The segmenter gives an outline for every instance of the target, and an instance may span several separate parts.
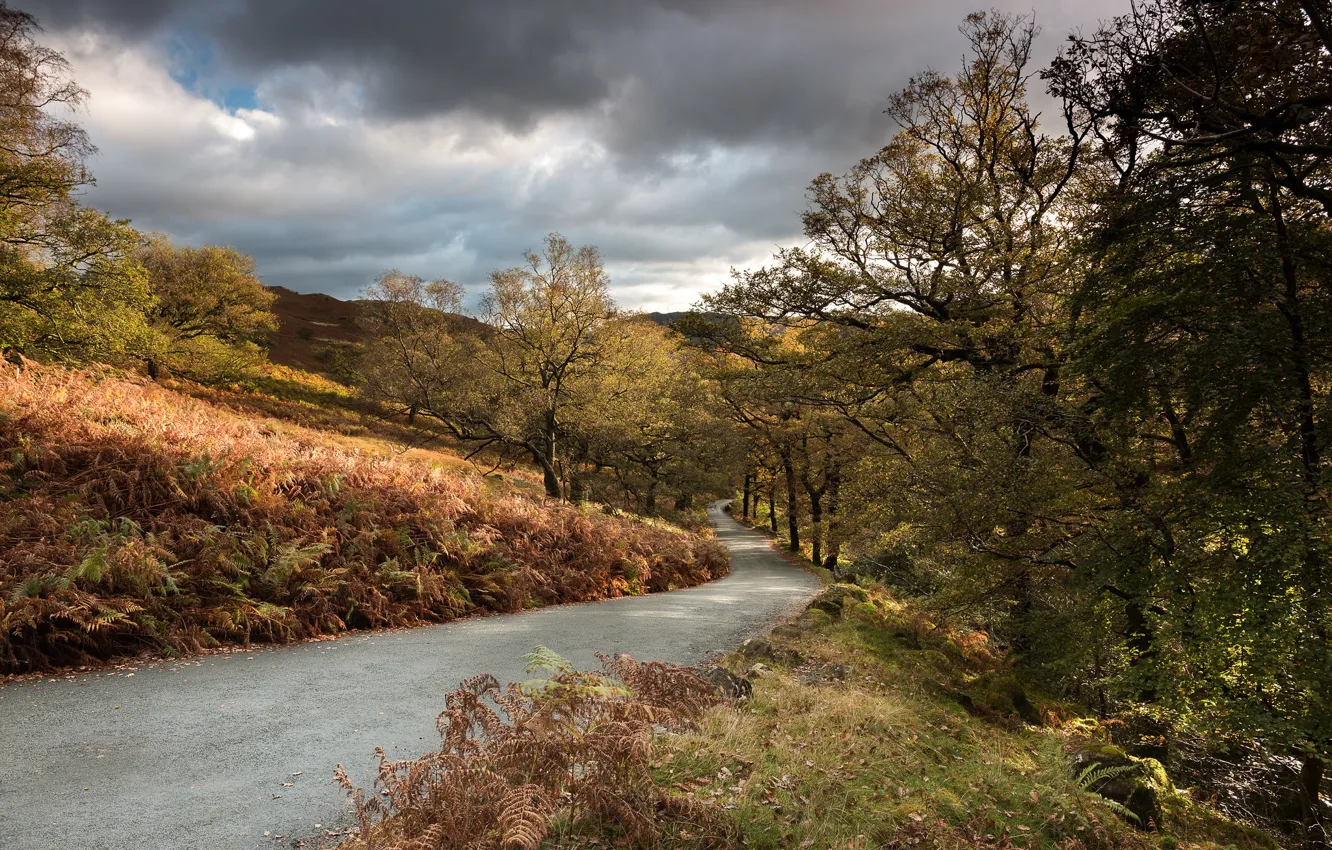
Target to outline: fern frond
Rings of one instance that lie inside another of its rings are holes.
[[[571,661],[543,645],[537,645],[532,651],[524,655],[523,659],[525,664],[524,671],[529,674],[541,671],[548,671],[552,674],[567,673],[574,671],[574,666]]]

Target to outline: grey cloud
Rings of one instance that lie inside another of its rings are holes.
[[[964,49],[956,25],[978,4],[1031,12],[1028,0],[628,0],[22,0],[52,30],[108,32],[121,47],[168,62],[173,41],[207,45],[213,55],[206,73],[258,89],[261,104],[281,118],[281,127],[225,158],[183,140],[175,150],[145,152],[141,142],[93,137],[102,148],[92,202],[182,239],[232,243],[255,255],[270,282],[348,297],[388,265],[479,286],[489,269],[510,265],[550,229],[600,246],[629,298],[652,288],[654,269],[671,285],[687,286],[695,263],[724,276],[726,265],[798,237],[805,185],[820,171],[841,171],[885,142],[893,128],[882,112],[888,96],[926,66],[952,71]],[[457,131],[455,154],[484,151],[516,138],[534,138],[551,121],[564,123],[590,146],[587,157],[565,156],[552,173],[482,172],[481,182],[435,173],[409,155],[441,142],[428,131],[442,121]],[[1045,29],[1041,55],[1051,56],[1065,31],[1117,11],[1128,0],[1045,0],[1034,9]],[[389,154],[370,137],[374,130],[391,132],[397,145]],[[80,79],[92,91],[94,112],[100,100],[96,80]],[[676,307],[686,307],[694,293],[682,290]]]

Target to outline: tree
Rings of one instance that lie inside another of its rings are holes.
[[[600,401],[582,427],[589,436],[588,458],[594,466],[609,468],[641,513],[656,514],[661,491],[668,490],[675,495],[677,504],[689,501],[695,492],[724,491],[735,441],[730,427],[713,415],[715,403],[699,368],[679,335],[644,316],[628,316],[615,320],[624,326],[612,336],[601,384],[596,393]]]
[[[1326,823],[1319,792],[1332,741],[1327,706],[1332,703],[1332,604],[1327,600],[1329,515],[1324,484],[1331,303],[1324,284],[1332,267],[1328,227],[1332,204],[1332,75],[1327,5],[1319,2],[1203,3],[1161,0],[1141,5],[1088,37],[1075,37],[1047,76],[1102,147],[1118,178],[1103,197],[1085,248],[1096,264],[1077,294],[1081,354],[1075,366],[1097,390],[1092,399],[1108,443],[1137,459],[1119,533],[1107,537],[1122,562],[1138,564],[1131,578],[1151,605],[1140,643],[1151,690],[1187,726],[1251,737],[1300,757],[1304,826],[1310,845],[1326,845]]]
[[[608,293],[608,281],[597,248],[585,245],[577,249],[560,234],[548,235],[543,253],[527,252],[526,265],[492,273],[490,291],[482,303],[481,318],[494,332],[488,365],[525,414],[518,438],[542,470],[547,494],[558,499],[562,493],[559,470],[561,437],[568,433],[570,421],[597,404],[594,377],[606,358],[608,345],[615,331],[616,308]]]
[[[1080,524],[1054,520],[1073,505],[1060,503],[1089,484],[1058,473],[1083,448],[1065,438],[1064,423],[1078,417],[1061,406],[1065,297],[1077,275],[1068,226],[1087,178],[1081,132],[1068,137],[1043,133],[1025,99],[1035,26],[1025,18],[977,13],[962,26],[973,52],[955,79],[931,72],[917,76],[889,105],[901,128],[888,145],[841,177],[825,174],[814,180],[804,221],[809,247],[783,251],[771,267],[737,275],[734,283],[703,301],[703,309],[726,316],[751,317],[798,334],[801,344],[774,350],[771,333],[737,334],[744,322],[712,323],[705,339],[786,378],[802,403],[837,413],[882,450],[873,474],[893,479],[899,517],[913,531],[918,549],[948,567],[960,592],[1009,602],[1015,645],[1027,648],[1031,630],[1021,624],[1035,608],[1043,580],[1064,569],[1057,551],[1079,532]],[[1005,492],[1005,498],[977,494],[979,480]]]
[[[231,247],[214,246],[176,248],[165,235],[155,234],[145,239],[134,255],[147,271],[153,305],[146,311],[150,326],[159,334],[160,346],[144,355],[150,376],[157,378],[161,360],[198,372],[219,351],[241,356],[257,354],[257,344],[278,328],[277,318],[270,310],[277,296],[263,287],[255,274],[255,260]]]
[[[113,357],[140,349],[148,336],[142,312],[151,302],[142,270],[129,256],[139,237],[127,224],[78,205],[71,197],[74,190],[91,182],[84,162],[94,149],[80,126],[57,116],[60,109],[78,108],[88,95],[71,79],[65,58],[34,40],[39,30],[33,17],[0,4],[0,348],[37,356]]]
[[[548,497],[565,497],[563,440],[580,432],[581,423],[595,412],[608,351],[623,330],[607,288],[608,280],[595,247],[576,248],[559,234],[549,235],[543,253],[527,252],[525,266],[494,272],[481,310],[482,328],[467,331],[450,313],[459,307],[461,288],[446,281],[431,282],[387,271],[367,293],[366,325],[372,339],[369,361],[380,367],[369,379],[379,395],[444,427],[455,438],[476,444],[478,451],[491,447],[523,451],[541,470]]]

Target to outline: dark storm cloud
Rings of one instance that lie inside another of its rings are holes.
[[[230,242],[254,254],[273,282],[349,295],[386,265],[479,283],[488,269],[509,265],[551,229],[596,244],[632,285],[644,285],[667,264],[713,270],[696,289],[715,285],[729,265],[797,238],[805,185],[820,171],[841,171],[885,142],[894,128],[882,112],[889,95],[926,66],[952,71],[965,49],[956,27],[978,4],[1031,13],[1029,0],[478,0],[17,0],[54,31],[109,34],[114,42],[86,48],[105,58],[121,48],[156,58],[194,96],[209,98],[232,112],[237,103],[256,103],[276,119],[241,146],[216,155],[197,127],[171,146],[104,114],[94,202],[143,225],[194,241]],[[1046,32],[1039,55],[1050,56],[1066,31],[1117,11],[1121,0],[1042,0],[1035,11]],[[471,169],[469,155],[505,151],[511,142],[531,161]],[[574,141],[553,153],[520,145],[523,139],[561,142],[561,132]],[[96,79],[80,77],[92,92],[94,113],[108,98]],[[166,107],[146,120],[170,129],[176,119]],[[441,144],[463,167],[431,159]],[[432,131],[442,124],[455,131],[450,142]]]
[[[367,113],[400,120],[464,110],[521,129],[552,113],[606,110],[607,139],[623,152],[661,153],[682,145],[740,142],[762,137],[785,141],[826,133],[851,143],[884,131],[877,114],[900,72],[931,51],[912,31],[925,29],[935,44],[956,42],[954,27],[971,4],[941,1],[926,11],[910,0],[827,0],[818,3],[787,0],[382,0],[85,0],[37,0],[28,6],[56,26],[100,24],[119,32],[150,35],[173,23],[202,31],[232,74],[257,80],[286,67],[316,66],[334,80],[355,85]],[[851,129],[844,121],[854,108]]]
[[[61,29],[71,27],[92,26],[133,35],[141,35],[155,29],[186,4],[180,0],[16,0],[10,0],[8,5],[34,14],[46,29]]]

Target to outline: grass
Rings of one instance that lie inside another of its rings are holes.
[[[984,702],[987,686],[1004,666],[974,634],[946,632],[875,591],[864,603],[848,602],[844,616],[830,617],[812,611],[771,638],[772,656],[761,662],[770,669],[754,679],[752,700],[715,708],[705,715],[697,731],[668,738],[655,752],[657,781],[692,798],[710,799],[730,815],[734,846],[769,848],[939,847],[956,848],[1271,847],[1268,837],[1224,820],[1179,794],[1163,794],[1164,815],[1156,833],[1134,829],[1103,798],[1079,786],[1067,752],[1099,734],[1093,725],[1075,721],[1064,706],[1041,702],[1049,725],[1037,727]],[[752,660],[736,653],[723,662],[737,673],[751,669]],[[969,689],[979,706],[969,713],[952,696]],[[668,846],[688,847],[698,836],[679,833],[665,837]]]
[[[79,371],[30,364],[0,369],[0,673],[23,673],[144,652],[187,653],[229,643],[295,640],[357,628],[418,625],[486,611],[507,612],[536,606],[649,592],[708,581],[727,571],[725,551],[709,537],[545,501],[448,465],[348,447],[348,438],[384,448],[369,435],[337,433],[256,415],[252,408],[196,398],[111,371]]]

